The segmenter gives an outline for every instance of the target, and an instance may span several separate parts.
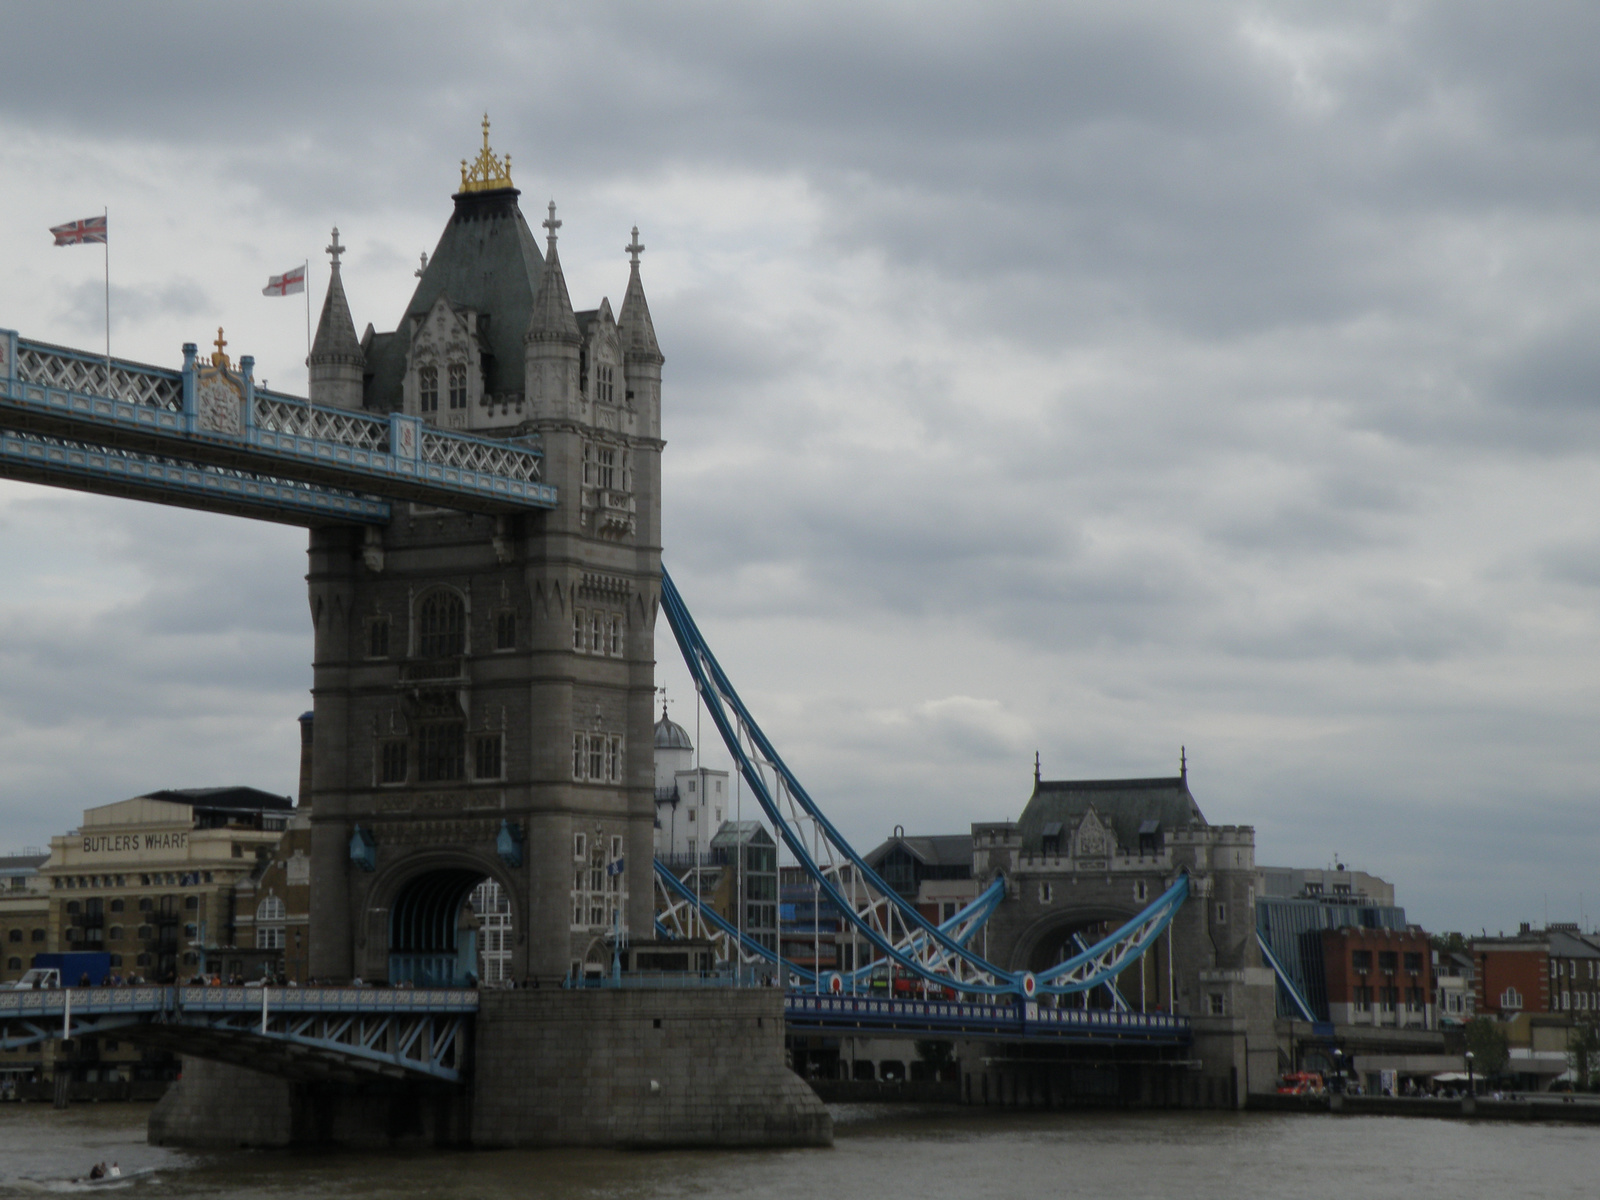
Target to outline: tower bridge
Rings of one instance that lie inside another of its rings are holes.
[[[548,205],[543,249],[523,218],[506,160],[491,151],[486,120],[482,152],[464,171],[445,229],[391,331],[358,334],[344,291],[338,230],[304,399],[257,387],[252,358],[231,359],[220,329],[209,357],[186,343],[179,368],[110,359],[0,331],[0,476],[308,527],[313,645],[310,974],[335,984],[379,980],[393,989],[261,990],[254,996],[176,988],[79,1001],[76,1029],[168,1041],[227,1066],[194,1062],[151,1126],[170,1140],[232,1139],[264,1120],[288,1141],[307,1135],[331,1088],[361,1077],[415,1079],[472,1093],[473,1102],[439,1108],[418,1136],[475,1143],[815,1141],[829,1137],[826,1113],[781,1063],[783,1025],[830,1036],[925,1036],[1193,1047],[1214,1075],[1205,1095],[1242,1097],[1242,1080],[1263,1071],[1273,995],[1251,941],[1251,831],[1207,825],[1181,778],[1078,786],[1040,781],[1019,823],[973,826],[980,897],[946,922],[932,923],[881,881],[805,790],[737,693],[660,561],[661,355],[645,296],[636,228],[621,305],[576,310],[563,279],[555,204]],[[780,841],[872,951],[844,974],[803,968],[692,903],[672,873],[654,863],[653,699],[656,616],[664,613],[710,716]],[[767,962],[798,996],[762,989],[576,989],[553,986],[607,972],[620,934],[713,948],[724,963]],[[471,890],[487,877],[510,902],[512,976],[544,987],[463,998],[472,958],[456,919]],[[929,1006],[857,997],[858,986],[883,970],[924,980],[950,999]],[[0,1003],[0,1039],[52,1037],[55,999]],[[383,1104],[370,1079],[345,1097],[349,1140],[384,1140]],[[611,1063],[613,1105],[599,1108],[580,1080]],[[1088,994],[1131,996],[1113,1013],[1071,1007]],[[1202,1096],[1167,1079],[1153,1093],[1184,1103]],[[682,1061],[716,1060],[720,1077],[685,1074]],[[267,1089],[268,1073],[300,1090]]]

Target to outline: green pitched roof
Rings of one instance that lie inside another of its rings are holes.
[[[425,315],[442,294],[456,308],[469,308],[489,318],[483,334],[490,356],[485,389],[492,394],[521,393],[525,378],[524,340],[543,273],[544,259],[517,204],[518,189],[456,194],[454,210],[420,279],[394,336],[377,336],[368,347],[367,406],[390,411],[400,405],[400,386],[409,344],[408,319]]]

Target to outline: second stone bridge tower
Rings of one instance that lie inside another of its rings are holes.
[[[559,491],[556,507],[495,517],[399,503],[384,529],[322,528],[311,533],[309,591],[315,632],[310,973],[320,979],[449,984],[477,969],[463,904],[480,881],[495,880],[510,910],[511,976],[551,978],[610,964],[609,937],[621,929],[648,938],[653,927],[653,633],[660,573],[660,383],[662,362],[640,278],[637,229],[627,250],[632,263],[621,307],[574,311],[558,258],[555,206],[548,210],[543,254],[520,210],[508,163],[490,150],[486,120],[482,153],[463,173],[453,213],[394,331],[357,336],[342,284],[336,229],[332,275],[310,360],[312,402],[370,413],[416,416],[416,437],[436,427],[543,448],[543,480]]]

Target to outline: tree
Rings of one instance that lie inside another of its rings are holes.
[[[1430,943],[1432,948],[1442,954],[1449,953],[1468,953],[1468,946],[1466,940],[1460,932],[1444,932],[1430,935]]]
[[[1589,1089],[1600,1077],[1600,1015],[1585,1012],[1575,1023],[1570,1035],[1567,1060],[1578,1076],[1577,1085],[1580,1089]]]
[[[1507,1032],[1498,1022],[1486,1017],[1476,1017],[1465,1025],[1466,1048],[1472,1054],[1477,1074],[1487,1077],[1498,1074],[1503,1071],[1509,1060],[1509,1040]]]

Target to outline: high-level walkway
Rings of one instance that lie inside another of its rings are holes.
[[[392,499],[494,514],[557,506],[556,489],[540,481],[540,451],[526,441],[488,439],[437,428],[413,416],[334,409],[255,387],[249,357],[220,371],[197,362],[195,344],[184,345],[184,367],[177,371],[55,346],[0,329],[0,476],[301,525],[341,522],[382,525],[390,520]]]

